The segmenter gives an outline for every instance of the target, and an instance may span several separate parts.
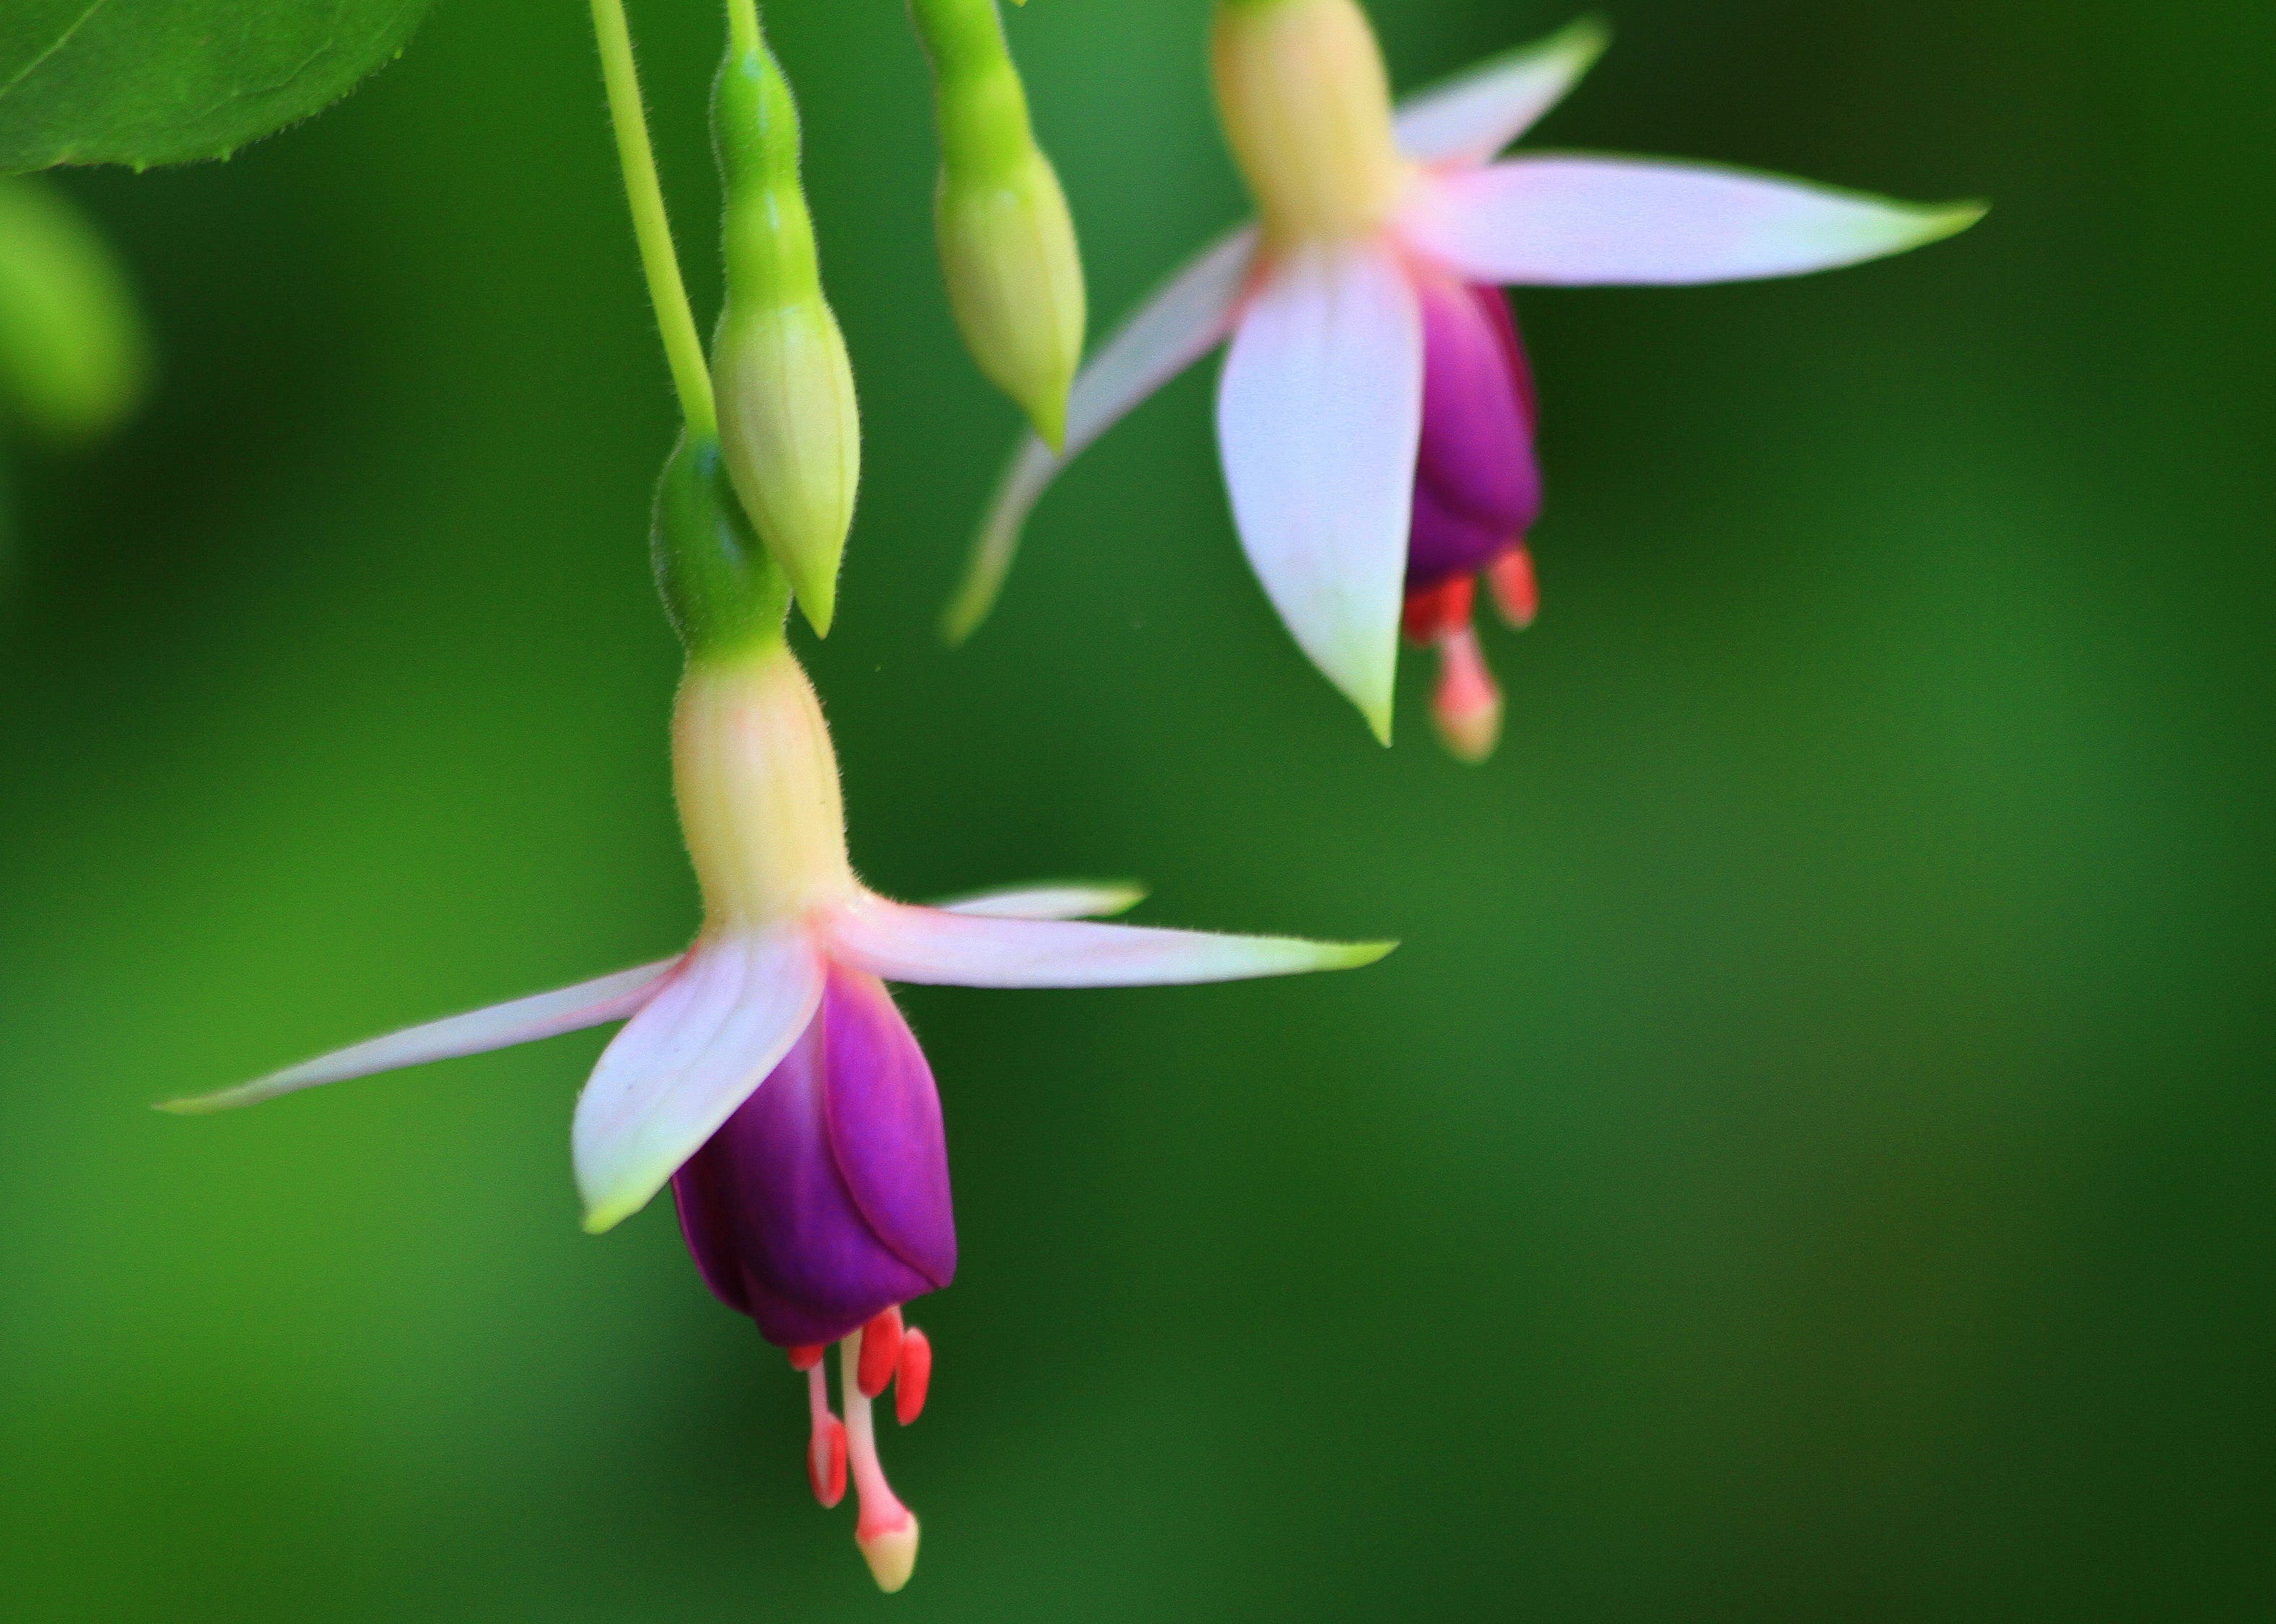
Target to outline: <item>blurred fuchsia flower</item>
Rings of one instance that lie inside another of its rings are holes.
[[[951,1281],[957,1254],[940,1105],[925,1059],[884,983],[888,981],[987,987],[1069,987],[1202,983],[1355,967],[1383,956],[1390,944],[1347,945],[1081,922],[1138,900],[1128,886],[1054,886],[991,893],[932,908],[891,902],[863,887],[848,865],[836,758],[816,695],[778,637],[726,657],[693,660],[675,715],[675,780],[682,823],[706,903],[706,923],[693,946],[677,958],[368,1041],[231,1090],[167,1107],[203,1113],[399,1066],[487,1051],[625,1019],[578,1100],[571,1136],[588,1230],[608,1230],[671,1183],[686,1241],[707,1285],[808,1372],[814,1425],[808,1471],[825,1506],[842,1497],[849,1459],[861,1504],[856,1537],[881,1585],[898,1590],[914,1562],[918,1525],[887,1484],[877,1461],[870,1403],[898,1378],[897,1413],[905,1423],[922,1408],[931,1347],[899,1319],[900,1304]],[[844,1423],[831,1413],[821,1355],[842,1339]]]
[[[1536,595],[1525,538],[1541,507],[1533,384],[1501,286],[1698,284],[1794,275],[1857,263],[1941,239],[1981,217],[1978,206],[1917,207],[1734,170],[1619,156],[1495,156],[1564,96],[1605,48],[1605,31],[1591,21],[1491,62],[1392,110],[1377,44],[1354,0],[1220,0],[1213,44],[1218,97],[1226,135],[1261,214],[1180,270],[1103,345],[1074,383],[1062,456],[1029,436],[1007,468],[946,626],[952,640],[967,634],[992,605],[1028,512],[1061,466],[1148,395],[1229,338],[1216,408],[1220,452],[1237,528],[1254,570],[1300,647],[1388,743],[1400,626],[1441,653],[1434,718],[1456,755],[1482,760],[1497,740],[1500,700],[1471,627],[1473,582],[1482,573],[1514,625],[1531,619]]]

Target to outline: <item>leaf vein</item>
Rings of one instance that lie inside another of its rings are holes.
[[[4,84],[0,84],[0,97],[6,97],[27,77],[70,42],[90,18],[108,4],[108,0],[91,0],[87,9],[45,49],[34,57]]]

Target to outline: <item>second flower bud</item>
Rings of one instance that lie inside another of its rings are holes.
[[[1087,315],[1083,273],[1071,216],[1055,171],[1034,139],[1025,92],[1005,39],[996,0],[911,0],[910,13],[933,66],[942,166],[936,203],[937,236],[951,307],[968,349],[982,373],[1020,406],[1045,442],[1057,450],[1064,441],[1068,392],[1081,356]]]
[[[723,189],[725,296],[712,355],[722,456],[731,481],[756,531],[788,577],[798,603],[817,632],[826,634],[833,616],[837,579],[855,503],[860,471],[860,423],[854,379],[842,334],[822,290],[815,237],[800,178],[800,136],[795,103],[782,70],[762,42],[745,49],[732,43],[713,90],[713,133]]]

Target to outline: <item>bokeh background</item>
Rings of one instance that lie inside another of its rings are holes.
[[[2276,12],[2257,2],[1616,0],[1617,47],[1542,140],[1728,159],[1915,197],[1992,196],[1985,225],[1916,257],[1791,285],[1523,297],[1547,407],[1543,621],[1488,640],[1511,701],[1501,756],[1470,771],[1431,747],[1415,661],[1389,755],[1293,653],[1236,555],[1211,455],[1206,369],[1142,411],[1048,499],[998,619],[955,656],[930,629],[1013,419],[956,347],[930,259],[925,70],[891,0],[777,0],[770,22],[803,95],[826,270],[864,385],[869,471],[836,636],[811,656],[846,756],[857,862],[913,897],[1036,875],[1142,875],[1155,920],[1407,939],[1379,969],[1303,982],[1149,992],[907,994],[947,1102],[966,1264],[922,1309],[939,1353],[932,1408],[887,1454],[927,1533],[914,1585],[888,1601],[803,1485],[800,1384],[696,1283],[664,1205],[598,1241],[576,1230],[565,1126],[597,1034],[187,1122],[145,1108],[384,1028],[668,952],[694,921],[663,753],[676,653],[646,580],[648,490],[672,430],[580,5],[445,0],[406,57],[337,110],[220,166],[67,178],[133,265],[163,351],[154,406],[103,453],[14,469],[19,543],[0,630],[0,1605],[9,1620],[2217,1620],[2265,1617],[2276,1587],[2276,1122],[2271,875]],[[1036,0],[1011,26],[1109,318],[1240,207],[1200,70],[1204,0]],[[694,0],[638,0],[656,130],[699,300],[717,298],[702,99],[719,29]],[[1535,0],[1376,0],[1398,80],[1409,86],[1570,19]]]

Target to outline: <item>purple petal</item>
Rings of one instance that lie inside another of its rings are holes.
[[[865,975],[832,968],[819,1012],[781,1064],[673,1178],[683,1233],[706,1284],[729,1307],[751,1315],[769,1340],[785,1346],[835,1341],[884,1309],[948,1283],[956,1260],[944,1142],[930,1074],[907,1028],[881,986]]]
[[[729,1131],[725,1127],[673,1174],[671,1189],[682,1237],[705,1285],[727,1307],[747,1317],[752,1311],[736,1241],[734,1188],[725,1156],[713,1153]]]
[[[828,1127],[840,1174],[875,1235],[937,1288],[947,1286],[955,1271],[957,1253],[942,1114],[934,1080],[914,1035],[881,981],[857,972],[833,970],[823,1014],[827,1024]]]
[[[1530,372],[1504,297],[1495,288],[1469,286],[1441,277],[1419,277],[1425,330],[1425,383],[1407,581],[1410,591],[1475,569],[1526,533],[1538,516],[1543,491],[1534,443],[1536,409]]]
[[[1475,575],[1520,537],[1521,532],[1480,520],[1446,504],[1429,483],[1418,481],[1414,495],[1414,508],[1406,578],[1408,593],[1421,592],[1453,579]]]

